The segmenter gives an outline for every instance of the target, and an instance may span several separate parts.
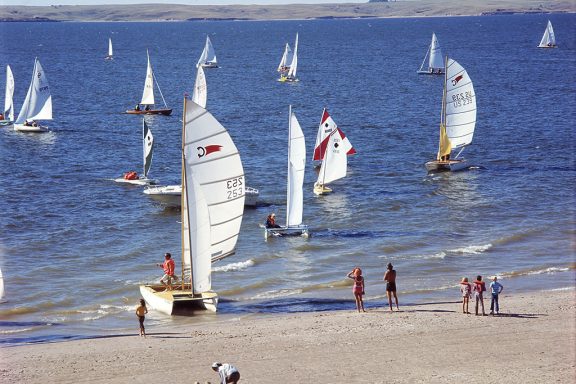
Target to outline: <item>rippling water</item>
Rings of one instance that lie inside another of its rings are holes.
[[[575,285],[575,224],[576,20],[574,15],[550,15],[560,47],[552,50],[536,49],[549,16],[545,15],[487,17],[253,22],[139,23],[1,23],[0,89],[4,89],[4,64],[11,64],[16,80],[15,100],[18,111],[29,84],[34,57],[40,58],[51,86],[54,108],[51,134],[27,135],[0,129],[0,264],[6,284],[5,302],[0,303],[0,343],[6,345],[137,330],[133,310],[139,298],[138,283],[158,280],[161,271],[156,266],[165,251],[180,252],[179,213],[158,207],[137,187],[114,184],[110,179],[141,164],[140,118],[121,113],[140,99],[145,73],[147,47],[167,103],[175,110],[171,117],[146,117],[157,143],[151,174],[165,185],[179,182],[182,95],[192,89],[197,59],[209,32],[222,68],[207,71],[209,110],[227,127],[241,152],[248,184],[261,190],[261,206],[246,210],[236,255],[213,266],[213,287],[223,298],[219,313],[189,318],[171,318],[151,311],[148,324],[202,322],[253,313],[312,311],[352,308],[350,286],[344,276],[355,264],[365,269],[368,307],[382,306],[385,295],[382,277],[387,261],[397,268],[401,303],[458,298],[456,284],[462,276],[499,275],[509,292],[531,289],[559,289]],[[304,131],[310,159],[322,108],[326,106],[359,153],[350,159],[348,177],[334,184],[334,194],[317,198],[311,191],[316,175],[311,165],[306,171],[304,220],[311,228],[311,239],[289,238],[265,240],[258,225],[271,210],[284,220],[288,104],[292,104]],[[467,172],[427,176],[423,163],[436,155],[442,79],[416,75],[434,31],[444,51],[465,67],[473,80],[478,102],[478,122],[473,146],[464,152],[475,166]],[[286,41],[292,43],[299,31],[299,84],[278,84],[276,69]],[[114,41],[116,60],[105,62],[108,36]]]

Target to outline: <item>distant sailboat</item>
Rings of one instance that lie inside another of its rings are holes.
[[[3,302],[4,300],[5,291],[4,286],[4,280],[1,268],[0,271],[0,302]]]
[[[555,34],[551,23],[549,19],[547,25],[547,26],[540,43],[538,47],[541,48],[553,48],[557,47],[556,43]]]
[[[207,86],[205,73],[202,66],[199,66],[197,70],[197,74],[194,86],[194,90],[192,100],[203,108],[206,108],[207,98]]]
[[[108,55],[104,58],[107,60],[113,60],[113,49],[112,42],[111,38],[109,38],[108,51]]]
[[[416,72],[419,74],[432,74],[439,75],[444,73],[444,67],[442,51],[437,39],[437,38],[434,32],[432,35],[432,40],[425,57],[422,63],[420,69]],[[428,59],[428,63],[426,64],[426,59]]]
[[[277,71],[281,73],[285,73],[289,71],[291,62],[293,58],[293,54],[289,44],[287,42],[285,48],[285,49],[279,65],[278,66]]]
[[[279,79],[280,82],[295,82],[299,81],[297,78],[298,55],[298,34],[297,32],[294,46],[294,50],[292,54],[292,59],[289,66],[288,70],[285,74],[281,72],[281,76]]]
[[[151,166],[154,146],[154,139],[151,131],[145,121],[144,118],[142,122],[143,126],[143,177],[138,176],[136,172],[132,171],[125,173],[123,177],[115,179],[116,182],[122,183],[126,183],[136,185],[147,185],[156,184],[157,180],[148,178],[149,172]]]
[[[214,48],[209,37],[207,35],[205,46],[196,67],[213,68],[218,68],[218,63]]]
[[[459,156],[467,145],[471,144],[476,124],[476,97],[472,82],[464,68],[454,60],[446,58],[444,88],[443,92],[440,129],[439,148],[436,160],[427,162],[426,167],[429,172],[452,171],[460,170],[468,167],[467,161]],[[454,158],[451,158],[451,151],[461,149]]]
[[[193,102],[185,99],[182,134],[182,196],[181,225],[182,281],[170,291],[165,291],[163,285],[142,285],[139,290],[147,303],[153,308],[169,315],[184,313],[197,309],[213,311],[217,311],[218,295],[211,288],[211,266],[213,262],[234,254],[244,212],[244,173],[239,153],[227,131],[211,114]]]
[[[0,122],[0,126],[8,126],[13,124],[14,120],[14,112],[13,97],[15,86],[13,74],[10,66],[7,64],[6,71],[6,82],[3,118]]]
[[[271,236],[296,235],[308,236],[308,226],[302,224],[303,208],[303,184],[306,158],[305,137],[298,121],[290,105],[289,110],[288,149],[288,167],[287,190],[286,225],[278,228],[264,228],[265,239]]]
[[[147,71],[145,83],[142,98],[139,104],[134,109],[125,111],[129,114],[156,114],[169,115],[172,113],[172,109],[168,107],[162,93],[154,74],[150,61],[148,50],[147,51]],[[165,108],[158,109],[154,109],[155,102],[154,91],[154,83],[155,83],[162,98]]]
[[[14,124],[14,130],[19,131],[36,133],[43,132],[47,132],[48,128],[37,123],[37,120],[52,120],[52,100],[49,85],[43,69],[37,57],[35,61],[31,83],[24,102],[17,118]]]

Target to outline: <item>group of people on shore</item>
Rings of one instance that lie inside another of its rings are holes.
[[[466,314],[470,314],[469,309],[469,301],[473,293],[474,294],[475,302],[475,315],[479,316],[479,307],[481,307],[482,312],[482,316],[486,316],[484,305],[484,299],[483,294],[486,290],[486,286],[484,281],[482,281],[482,276],[478,275],[473,283],[469,282],[467,277],[463,277],[460,283],[460,290],[463,298],[462,305],[462,312]],[[497,277],[494,276],[489,287],[491,296],[490,315],[499,315],[499,295],[503,290],[503,286],[497,281]]]
[[[365,290],[364,279],[361,268],[355,267],[352,271],[347,274],[347,277],[354,280],[353,291],[358,312],[365,312],[362,295],[365,295]],[[386,290],[390,311],[393,311],[392,301],[392,297],[395,299],[396,309],[399,310],[396,283],[396,271],[391,263],[388,263],[386,272],[385,273],[383,279],[386,283]]]

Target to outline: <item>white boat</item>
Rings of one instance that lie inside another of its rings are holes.
[[[424,164],[429,172],[454,171],[463,169],[469,166],[466,160],[460,156],[465,147],[471,144],[476,124],[476,98],[472,82],[465,69],[453,59],[446,58],[444,88],[443,92],[439,141],[439,148],[436,160],[430,161]],[[451,152],[459,150],[453,158]]]
[[[144,193],[154,200],[161,204],[163,206],[169,208],[180,208],[181,204],[181,192],[182,190],[181,185],[169,185],[167,186],[152,186],[145,189]],[[245,201],[244,203],[245,207],[256,207],[258,203],[259,193],[258,189],[247,186],[245,186]]]
[[[437,39],[437,38],[434,32],[432,35],[432,40],[425,57],[417,73],[420,74],[439,75],[444,73],[444,67],[442,51]]]
[[[295,82],[299,81],[297,78],[298,54],[297,56],[298,46],[298,34],[297,32],[294,46],[294,50],[292,54],[292,59],[290,63],[288,71],[285,73],[281,73],[279,80],[281,82]]]
[[[196,67],[213,68],[218,68],[218,63],[214,48],[208,35],[206,38],[206,43]]]
[[[217,311],[218,295],[211,288],[211,266],[213,262],[234,254],[244,211],[244,173],[240,156],[234,143],[224,127],[207,111],[191,101],[184,99],[184,105],[182,143],[182,205],[181,215],[182,275],[181,283],[173,286],[173,290],[165,291],[163,285],[140,285],[140,292],[150,307],[170,315],[189,313],[196,309]]]
[[[192,98],[192,101],[199,105],[203,108],[206,108],[207,100],[207,86],[205,73],[202,66],[198,66],[197,73],[194,86],[194,90]]]
[[[140,103],[133,109],[125,111],[129,114],[154,114],[169,115],[172,113],[172,109],[168,108],[151,65],[149,54],[147,49],[147,72],[142,97]],[[155,83],[164,104],[164,108],[154,109],[155,102],[154,85]]]
[[[540,43],[538,47],[541,48],[553,48],[557,47],[556,43],[555,34],[551,23],[549,19],[544,33]]]
[[[303,208],[303,182],[304,178],[306,157],[305,138],[300,125],[290,105],[289,110],[288,149],[288,166],[287,189],[286,225],[275,228],[264,228],[265,239],[271,236],[298,235],[306,237],[309,235],[308,226],[302,224]]]
[[[15,86],[13,74],[10,66],[7,64],[6,71],[6,79],[5,98],[4,103],[3,118],[0,122],[0,126],[8,126],[13,124],[14,120],[14,112],[13,97]]]
[[[109,38],[108,51],[108,55],[104,58],[107,60],[113,60],[113,49],[112,42],[111,38]]]
[[[154,139],[151,131],[146,123],[146,122],[143,118],[143,177],[138,176],[134,171],[126,172],[123,177],[115,179],[116,182],[122,183],[126,183],[136,185],[147,185],[156,184],[157,180],[148,177],[152,161],[154,144]]]
[[[347,170],[347,156],[357,153],[344,133],[336,124],[326,109],[324,109],[318,130],[313,159],[318,159],[322,161],[317,181],[315,182],[313,192],[317,195],[323,195],[333,191],[325,185],[346,176]]]
[[[285,48],[285,49],[282,57],[277,69],[278,72],[282,73],[286,73],[289,71],[291,62],[293,58],[293,54],[289,44],[287,42]]]
[[[43,69],[38,59],[36,57],[33,72],[32,79],[24,102],[17,118],[14,124],[14,130],[24,132],[38,133],[41,132],[47,132],[48,128],[39,124],[36,120],[52,120],[52,101],[49,84]]]

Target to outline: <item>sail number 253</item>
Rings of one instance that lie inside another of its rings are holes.
[[[452,95],[452,101],[455,107],[465,106],[473,102],[473,96],[472,92],[468,91],[467,91],[463,93],[457,93]]]
[[[242,196],[244,190],[243,185],[243,177],[238,177],[236,178],[230,179],[226,181],[227,195],[227,199],[232,199],[237,198]]]

